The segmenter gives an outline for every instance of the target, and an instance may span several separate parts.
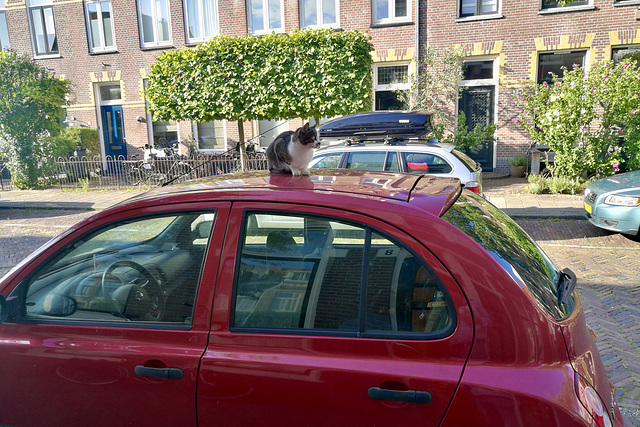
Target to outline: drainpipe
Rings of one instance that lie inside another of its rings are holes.
[[[414,55],[416,64],[415,65],[415,77],[418,78],[419,68],[419,60],[420,38],[420,18],[419,20],[420,2],[422,0],[415,0],[415,51]],[[414,95],[415,96],[418,94]]]

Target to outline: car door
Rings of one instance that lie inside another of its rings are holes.
[[[170,207],[158,206],[126,212],[87,224],[35,258],[3,293],[8,299],[9,317],[0,327],[0,424],[37,426],[106,425],[196,425],[195,395],[198,366],[207,343],[218,251],[222,245],[229,204],[183,204]]]
[[[421,245],[408,235],[382,222],[357,214],[331,209],[264,203],[234,204],[219,273],[209,344],[202,360],[198,383],[198,420],[200,424],[281,426],[286,425],[438,425],[455,393],[472,341],[472,325],[469,309],[460,289],[444,267]]]

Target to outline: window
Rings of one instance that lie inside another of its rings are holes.
[[[330,153],[313,159],[309,166],[312,168],[339,168],[341,159],[343,153]]]
[[[117,222],[81,238],[73,244],[68,245],[29,281],[25,299],[26,315],[40,320],[57,319],[68,321],[113,322],[140,323],[170,323],[190,325],[202,267],[215,216],[215,212],[188,212],[184,213],[129,219]]]
[[[381,151],[377,152],[367,152],[360,151],[348,153],[346,168],[351,169],[369,170],[388,171],[398,171],[397,154],[394,152]]]
[[[465,17],[481,15],[496,14],[498,13],[498,0],[460,0],[460,17]]]
[[[148,109],[148,101],[145,102],[147,113],[148,132],[150,140],[150,145],[160,147],[168,147],[170,142],[178,140],[178,124],[174,121],[154,121],[152,116]],[[149,79],[143,79],[143,85],[146,92],[146,86]]]
[[[411,21],[410,0],[373,0],[372,10],[373,12],[373,22],[379,24],[402,22],[407,22]]]
[[[141,47],[152,47],[169,45],[171,42],[169,13],[167,0],[138,0],[138,17],[141,36]]]
[[[212,121],[214,122],[200,123],[194,123],[194,137],[197,143],[197,148],[202,151],[213,150],[221,150],[225,149],[225,134],[224,121]]]
[[[33,47],[36,56],[55,55],[59,55],[57,39],[54,22],[52,0],[29,0],[28,5],[29,22],[30,22]]]
[[[407,168],[407,172],[412,173],[420,173],[418,174],[427,173],[433,174],[444,173],[450,173],[452,169],[451,165],[441,157],[433,154],[423,153],[413,153],[410,152],[406,153],[402,153],[403,158]]]
[[[620,47],[612,49],[612,60],[616,63],[620,62],[627,58],[632,58],[636,59],[636,61],[640,62],[640,46],[631,46],[627,47]]]
[[[248,31],[254,34],[264,34],[273,31],[280,32],[284,32],[284,12],[282,0],[247,0],[247,7]]]
[[[376,66],[374,70],[375,74],[375,110],[401,110],[406,108],[403,102],[395,91],[400,90],[410,90],[409,73],[409,65],[382,65]]]
[[[0,48],[3,49],[10,47],[8,27],[6,18],[5,5],[4,0],[0,0]]]
[[[92,1],[87,0],[85,4],[86,17],[88,29],[90,50],[93,52],[98,52],[115,50],[114,30],[110,0]]]
[[[202,42],[210,39],[219,34],[218,23],[217,0],[185,0],[184,6],[185,8],[185,16],[186,40],[190,43]]]
[[[542,9],[556,8],[561,7],[565,7],[558,4],[560,2],[557,0],[542,0]],[[583,5],[587,5],[589,4],[589,0],[574,0],[566,5],[566,7],[578,6]]]
[[[557,75],[559,80],[562,80],[563,72],[563,67],[570,71],[576,66],[584,66],[585,62],[585,51],[572,51],[570,52],[564,52],[542,53],[539,55],[538,74],[538,83],[551,83],[553,80],[553,75]]]
[[[339,11],[338,13],[338,0],[300,0],[300,18],[301,28],[318,27],[336,27],[338,24]]]
[[[387,336],[391,334],[405,334],[406,338],[442,335],[453,329],[453,317],[450,301],[440,282],[431,269],[410,251],[386,236],[363,225],[308,215],[250,213],[246,217],[233,305],[232,330],[253,329],[287,330],[305,330],[328,331],[349,336]]]
[[[262,120],[254,122],[254,133],[258,138],[254,141],[259,143],[260,148],[267,148],[270,144],[281,133],[289,130],[289,124],[288,120]]]

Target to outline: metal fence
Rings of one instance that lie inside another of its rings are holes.
[[[43,179],[42,185],[49,187],[68,188],[124,188],[136,186],[149,187],[160,186],[168,182],[180,182],[196,178],[236,172],[242,170],[241,161],[236,152],[228,152],[214,155],[201,154],[191,157],[178,156],[156,157],[145,160],[134,156],[126,158],[122,156],[104,158],[97,156],[93,158],[82,157],[56,158],[52,169]],[[247,170],[267,170],[266,158],[259,153],[248,156],[247,165]],[[11,183],[10,172],[0,161],[0,190],[15,190]]]

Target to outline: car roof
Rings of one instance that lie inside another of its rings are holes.
[[[155,189],[127,200],[122,203],[144,203],[156,198],[171,199],[180,202],[192,200],[226,200],[230,201],[255,200],[274,202],[279,201],[301,201],[327,206],[332,206],[331,202],[338,196],[350,198],[364,198],[402,202],[437,216],[442,215],[455,202],[462,189],[460,179],[401,173],[336,169],[312,170],[311,176],[294,176],[286,174],[277,174],[266,171],[221,175],[194,180]]]

